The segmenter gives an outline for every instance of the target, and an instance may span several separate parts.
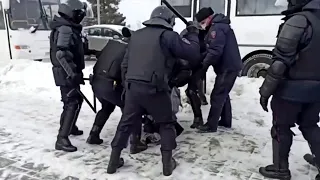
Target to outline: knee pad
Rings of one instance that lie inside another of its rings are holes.
[[[77,103],[67,103],[65,106],[66,109],[70,111],[75,111],[79,109],[80,109],[80,105]]]

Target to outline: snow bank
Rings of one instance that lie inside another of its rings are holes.
[[[8,90],[27,94],[34,95],[32,94],[47,96],[52,97],[56,96],[60,96],[60,91],[59,93],[58,87],[55,86],[52,71],[52,67],[51,63],[47,61],[41,62],[29,60],[12,60],[9,64],[0,71],[0,88],[3,90]],[[92,67],[93,69],[92,62],[88,64],[84,72],[84,76],[87,77],[92,73]],[[91,90],[90,86],[82,86],[85,93],[86,92],[90,92]],[[90,82],[85,82],[88,84]]]

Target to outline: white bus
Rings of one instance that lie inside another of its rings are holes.
[[[58,5],[58,0],[0,0],[0,47],[1,60],[8,59],[28,59],[39,60],[49,58],[49,39],[50,31],[46,14],[45,9],[49,7]]]
[[[284,17],[280,13],[287,8],[282,4],[280,4],[275,0],[167,0],[188,20],[192,20],[196,12],[203,7],[210,7],[217,13],[223,13],[231,19],[231,25],[236,35],[238,42],[242,59],[244,63],[244,67],[241,73],[242,76],[255,77],[265,76],[266,70],[269,66],[271,62],[271,52],[274,46],[279,26],[282,22],[281,18]],[[186,27],[180,20],[176,21],[175,31],[180,32]]]

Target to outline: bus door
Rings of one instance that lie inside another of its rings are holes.
[[[271,50],[274,45],[276,41],[276,37],[278,30],[279,26],[282,22],[281,18],[282,18],[281,12],[286,9],[286,7],[277,5],[276,2],[278,0],[232,0],[231,7],[231,12],[230,17],[231,21],[231,25],[235,32],[240,48],[245,48],[247,52],[243,54],[247,54],[254,49],[260,49]]]
[[[11,59],[10,57],[9,44],[7,30],[6,26],[5,13],[3,8],[2,7],[2,3],[0,0],[0,48],[1,46],[0,51],[1,56],[0,61],[0,68],[3,67],[4,63],[6,63]]]
[[[194,13],[194,9],[196,8],[195,4],[196,0],[167,0],[179,13],[189,21],[192,21],[193,19]],[[174,30],[179,33],[184,29],[186,28],[186,25],[178,18],[176,18],[176,25],[174,26]]]

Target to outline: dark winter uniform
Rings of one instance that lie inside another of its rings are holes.
[[[237,41],[234,33],[230,26],[230,19],[222,14],[215,14],[213,17],[212,24],[208,31],[207,35],[205,39],[207,46],[207,53],[203,61],[203,69],[206,71],[210,65],[212,65],[217,76],[216,77],[215,84],[210,97],[210,103],[211,105],[207,121],[207,123],[199,128],[201,131],[212,132],[216,132],[218,125],[230,128],[232,124],[232,112],[230,99],[229,94],[234,84],[236,79],[239,72],[242,68],[242,62],[239,50]],[[199,22],[203,20],[201,16],[203,9],[199,11],[197,18]],[[204,19],[214,13],[211,14],[209,12],[208,16],[204,16]],[[219,123],[220,116],[221,118]]]
[[[69,134],[80,135],[84,133],[78,129],[75,124],[78,117],[83,100],[81,96],[78,94],[76,89],[80,90],[80,84],[84,84],[82,71],[85,67],[84,58],[84,50],[81,33],[82,26],[79,24],[86,14],[85,7],[82,2],[76,0],[72,1],[68,1],[60,5],[58,11],[61,17],[55,16],[50,25],[52,31],[50,35],[50,57],[53,67],[53,72],[55,84],[60,87],[62,101],[64,104],[60,120],[60,128],[55,148],[58,150],[62,150],[70,152],[76,151],[78,149],[72,145],[68,138]]]
[[[188,98],[188,103],[190,103],[194,115],[194,119],[192,124],[189,128],[196,128],[202,125],[203,125],[203,119],[202,115],[201,106],[202,104],[206,105],[207,103],[206,96],[205,98],[203,87],[203,80],[205,73],[202,73],[202,67],[201,63],[203,59],[202,55],[199,60],[194,63],[182,62],[185,60],[179,60],[183,63],[187,65],[182,65],[182,67],[186,69],[179,73],[184,73],[188,72],[186,70],[191,70],[191,75],[187,80],[186,78],[188,86],[185,92]],[[203,54],[206,52],[206,46],[204,40],[206,32],[201,30],[198,36],[199,37],[200,53]],[[187,34],[187,30],[185,30],[181,32],[180,36],[183,36],[186,32]]]
[[[259,171],[263,176],[278,179],[291,179],[288,160],[290,149],[292,144],[293,132],[289,129],[297,124],[304,137],[308,142],[312,152],[315,156],[315,163],[320,166],[320,129],[317,124],[319,122],[320,102],[320,73],[319,69],[320,65],[319,57],[320,35],[320,0],[304,0],[302,1],[289,1],[288,10],[282,13],[286,15],[284,24],[280,26],[280,32],[273,53],[273,63],[270,67],[267,75],[260,89],[260,102],[264,110],[268,111],[267,106],[269,97],[273,95],[271,102],[271,107],[273,114],[273,125],[271,129],[273,152],[273,164],[265,167],[261,167]]]
[[[106,173],[115,173],[117,168],[123,166],[123,160],[120,156],[122,150],[125,146],[137,118],[142,116],[144,112],[152,116],[157,124],[159,122],[161,139],[161,148],[163,168],[163,173],[166,177],[171,174],[176,165],[175,161],[172,157],[172,150],[176,148],[176,134],[174,126],[175,121],[172,117],[172,108],[168,82],[170,78],[175,63],[177,58],[189,60],[197,59],[200,55],[199,42],[197,35],[197,30],[194,26],[188,28],[190,32],[186,35],[184,40],[175,32],[171,29],[174,23],[174,15],[169,9],[164,6],[159,6],[152,12],[150,20],[144,22],[143,24],[148,26],[137,31],[132,35],[125,58],[122,64],[123,70],[123,76],[125,80],[125,87],[126,91],[125,98],[125,107],[114,138],[112,142],[112,151],[108,168]]]
[[[98,137],[104,125],[111,114],[114,110],[116,106],[120,107],[121,109],[125,106],[122,100],[121,101],[121,96],[123,89],[121,80],[120,65],[123,59],[127,46],[127,44],[125,43],[113,40],[110,40],[106,46],[102,50],[100,56],[97,57],[98,60],[93,68],[93,74],[91,77],[91,81],[92,89],[95,95],[102,105],[102,109],[98,111],[98,112],[95,118],[94,124],[89,137],[87,141],[90,144],[100,144],[104,141]]]
[[[95,95],[102,105],[102,109],[97,113],[90,135],[86,141],[90,144],[101,144],[103,141],[99,136],[102,129],[111,114],[117,106],[123,109],[124,105],[122,98],[123,89],[121,77],[121,64],[123,60],[127,47],[127,43],[116,41],[111,39],[104,48],[101,53],[93,69],[93,74],[91,82],[93,91]],[[147,145],[140,142],[141,133],[142,119],[141,122],[136,124],[136,128],[134,128],[133,134],[130,141],[131,145],[130,148],[130,152],[133,154],[140,152],[147,149]],[[122,30],[125,31],[126,27]]]

